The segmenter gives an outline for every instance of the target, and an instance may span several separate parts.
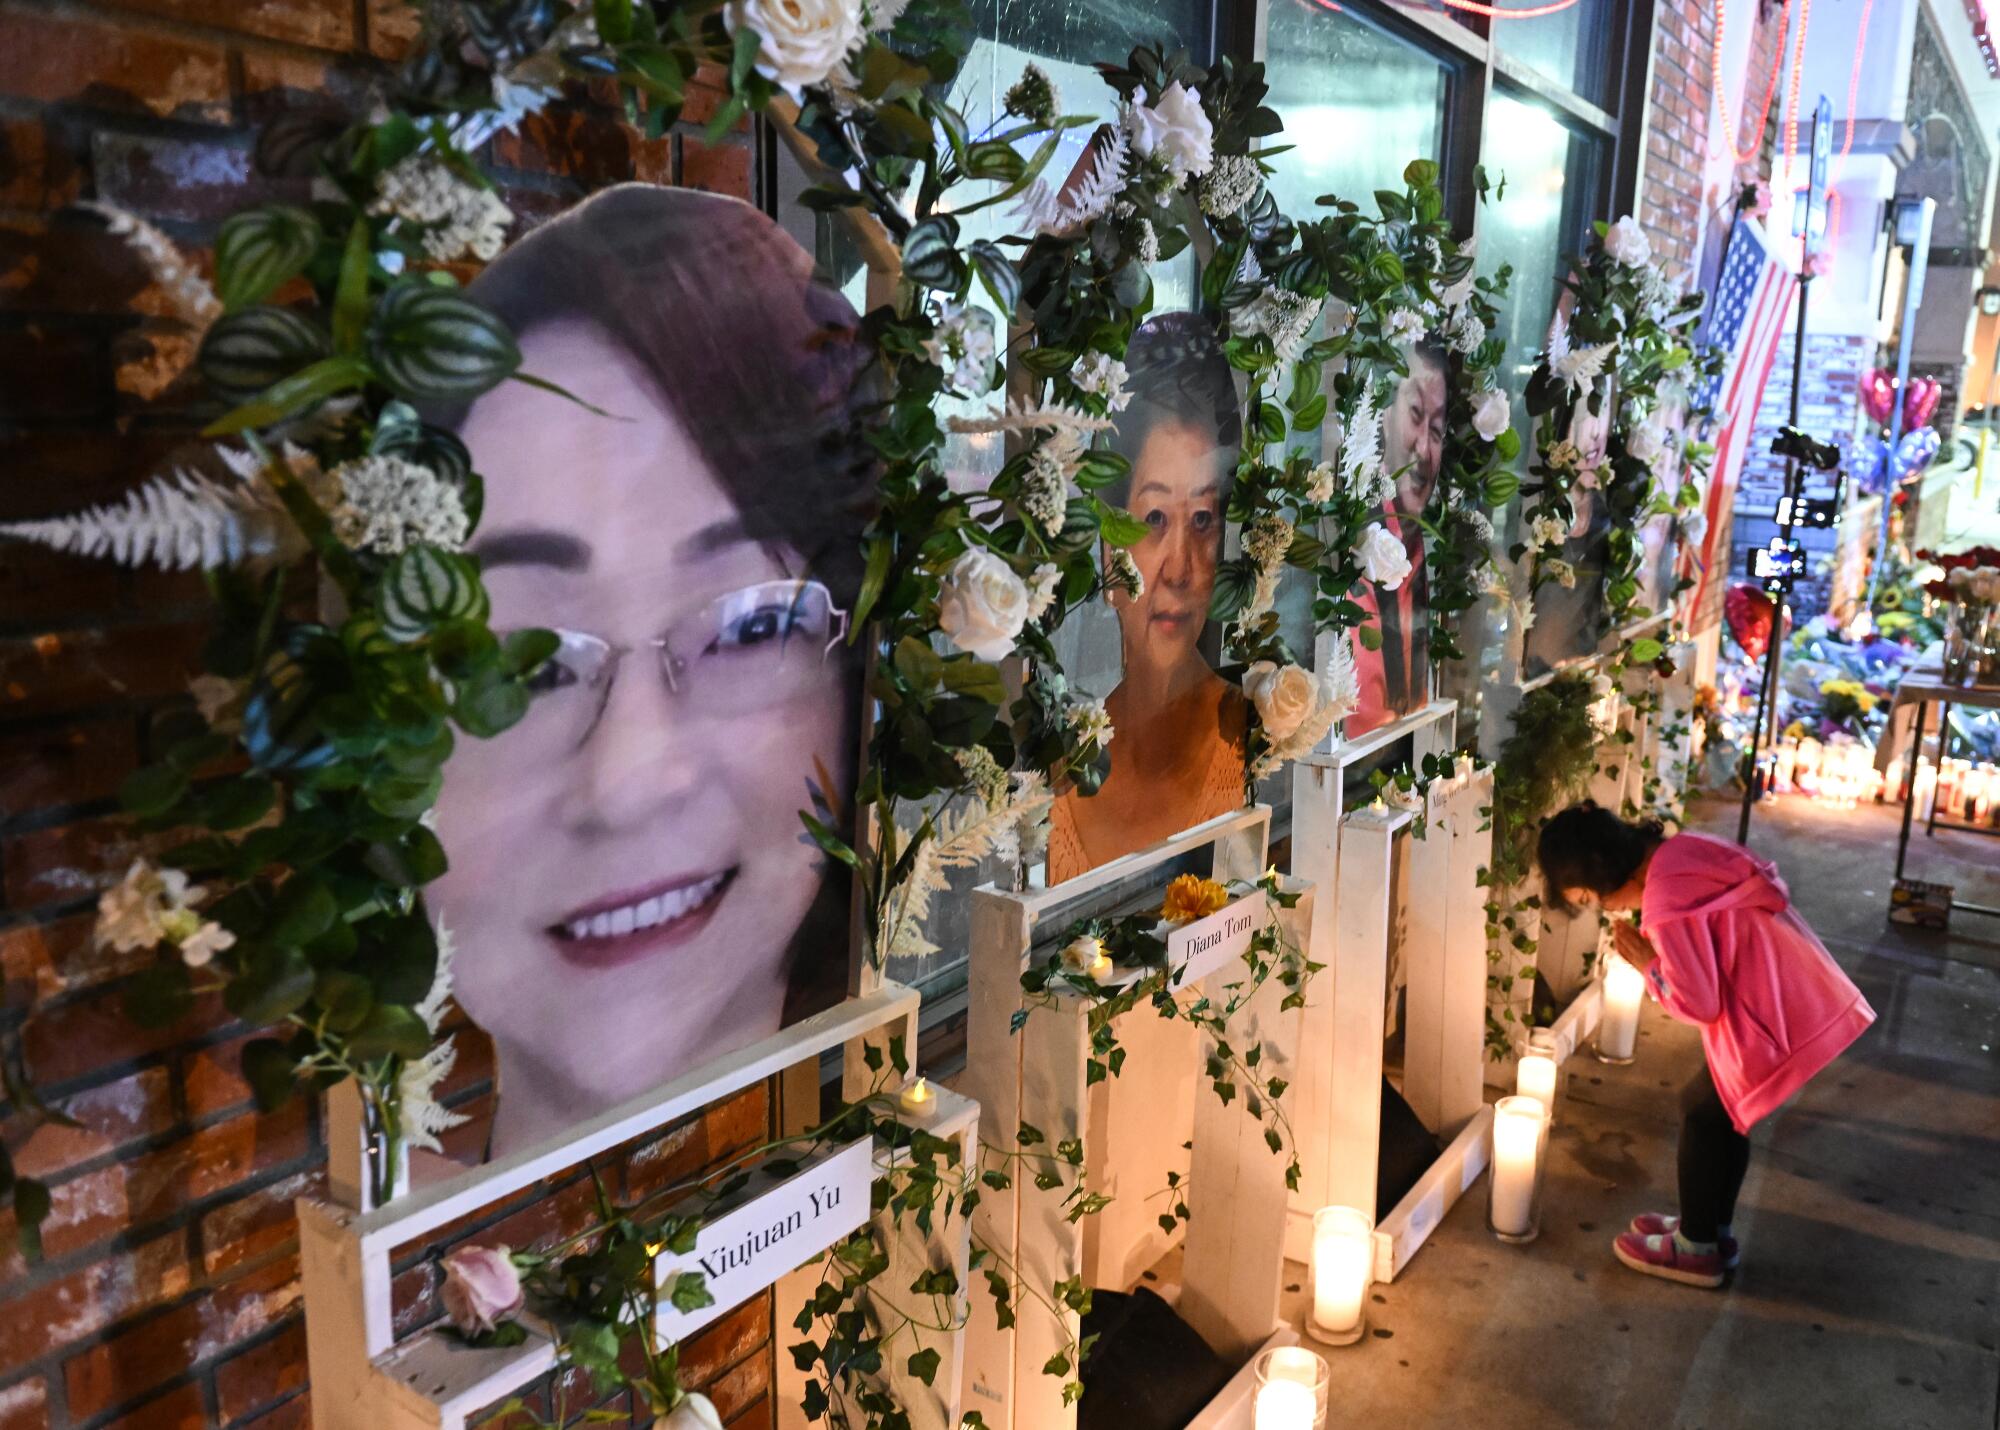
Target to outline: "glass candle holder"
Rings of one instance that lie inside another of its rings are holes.
[[[1349,1345],[1359,1340],[1366,1333],[1366,1303],[1374,1265],[1373,1217],[1353,1207],[1327,1206],[1315,1213],[1313,1221],[1312,1264],[1312,1308],[1305,1327],[1312,1338],[1329,1345]]]
[[[1324,1358],[1301,1346],[1264,1349],[1255,1359],[1254,1430],[1325,1430],[1329,1397],[1330,1369]]]
[[[1544,1104],[1552,1125],[1557,1119],[1563,1081],[1556,1035],[1551,1028],[1537,1028],[1529,1031],[1517,1064],[1516,1093],[1534,1097]]]
[[[1488,1213],[1489,1228],[1495,1237],[1510,1244],[1532,1242],[1539,1233],[1541,1194],[1547,1147],[1548,1121],[1543,1105],[1534,1098],[1517,1095],[1501,1098],[1494,1106]]]
[[[1641,1007],[1645,992],[1645,976],[1622,958],[1612,955],[1605,959],[1602,993],[1603,1001],[1596,1042],[1596,1056],[1604,1063],[1619,1066],[1629,1064],[1634,1060]]]

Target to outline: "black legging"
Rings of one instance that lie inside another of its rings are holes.
[[[1717,1239],[1717,1227],[1732,1224],[1737,1198],[1748,1167],[1750,1140],[1734,1128],[1705,1063],[1698,1074],[1688,1082],[1681,1093],[1682,1123],[1678,1159],[1681,1233],[1691,1241],[1712,1242]]]

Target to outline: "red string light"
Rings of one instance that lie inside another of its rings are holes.
[[[1722,55],[1726,18],[1726,0],[1717,0],[1715,40],[1712,52],[1712,81],[1728,146],[1735,164],[1747,163],[1760,152],[1778,82],[1783,66],[1785,38],[1782,32],[1775,51],[1755,134],[1748,147],[1739,150],[1734,142],[1735,127],[1730,120],[1722,69]],[[1713,153],[1712,134],[1710,148]]]
[[[1857,41],[1851,67],[1846,109],[1847,115],[1839,156],[1843,159],[1848,156],[1853,141],[1859,80],[1866,47],[1868,29],[1874,0],[1864,0],[1858,27]]]
[[[1798,149],[1798,114],[1801,95],[1804,52],[1810,19],[1811,0],[1801,0],[1797,38],[1795,46],[1787,108],[1784,161],[1785,174],[1789,178]],[[1780,53],[1784,50],[1781,42]]]
[[[1490,18],[1511,20],[1535,18],[1559,13],[1573,7],[1579,0],[1555,0],[1551,3],[1524,8],[1505,8],[1479,3],[1475,0],[1441,0],[1446,6]]]

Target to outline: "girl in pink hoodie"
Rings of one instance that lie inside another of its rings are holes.
[[[1683,1122],[1679,1147],[1680,1215],[1644,1213],[1613,1244],[1618,1258],[1633,1270],[1689,1284],[1717,1287],[1738,1259],[1731,1221],[1749,1158],[1748,1130],[1840,1054],[1872,1023],[1875,1013],[1789,902],[1787,887],[1772,864],[1733,844],[1697,832],[1667,836],[1660,822],[1629,823],[1588,801],[1551,817],[1540,834],[1538,856],[1548,902],[1562,909],[1588,904],[1610,913],[1638,912],[1639,920],[1612,923],[1617,952],[1646,976],[1653,995],[1671,1016],[1700,1027],[1706,1066],[1682,1092]]]

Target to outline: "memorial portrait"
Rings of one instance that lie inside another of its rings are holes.
[[[1606,607],[1604,592],[1612,514],[1595,482],[1578,481],[1571,489],[1572,520],[1565,541],[1553,556],[1567,567],[1566,579],[1546,579],[1534,593],[1534,620],[1524,643],[1523,676],[1531,679],[1570,659],[1595,653],[1603,636]],[[1601,402],[1594,413],[1585,393],[1575,403],[1566,438],[1578,450],[1580,470],[1601,469],[1606,457],[1615,396],[1607,382],[1600,386]]]
[[[1382,471],[1391,484],[1378,518],[1384,531],[1402,544],[1410,571],[1398,582],[1375,582],[1364,577],[1351,596],[1365,611],[1364,629],[1371,628],[1379,638],[1356,639],[1353,646],[1359,686],[1359,707],[1343,724],[1344,737],[1351,739],[1424,707],[1430,700],[1431,672],[1428,648],[1429,604],[1422,513],[1435,492],[1443,461],[1450,376],[1448,359],[1442,348],[1426,341],[1404,351],[1406,373],[1397,383],[1381,421]]]
[[[458,1001],[497,1049],[498,1099],[488,1147],[496,1155],[533,1143],[836,1001],[847,991],[849,881],[803,831],[802,808],[847,828],[859,745],[860,669],[845,628],[860,578],[858,539],[874,480],[855,415],[866,403],[867,355],[847,300],[813,283],[808,256],[756,207],[708,193],[632,185],[609,189],[527,235],[476,278],[469,291],[514,327],[528,372],[576,398],[510,381],[450,417],[484,479],[484,514],[475,541],[497,630],[552,628],[561,642],[522,721],[492,741],[461,739],[448,764],[436,813],[451,868],[430,890],[431,906],[455,938]]]
[[[1092,796],[1073,789],[1059,796],[1052,813],[1048,876],[1053,884],[1242,805],[1247,704],[1238,687],[1215,672],[1221,630],[1207,620],[1224,546],[1226,504],[1241,435],[1237,388],[1211,323],[1197,315],[1177,312],[1151,318],[1134,333],[1126,358],[1130,401],[1108,443],[1131,463],[1127,477],[1102,495],[1146,524],[1148,534],[1129,551],[1143,584],[1138,596],[1114,588],[1101,603],[1073,614],[1056,636],[1065,668],[1078,691],[1105,699],[1114,732],[1107,777]]]

